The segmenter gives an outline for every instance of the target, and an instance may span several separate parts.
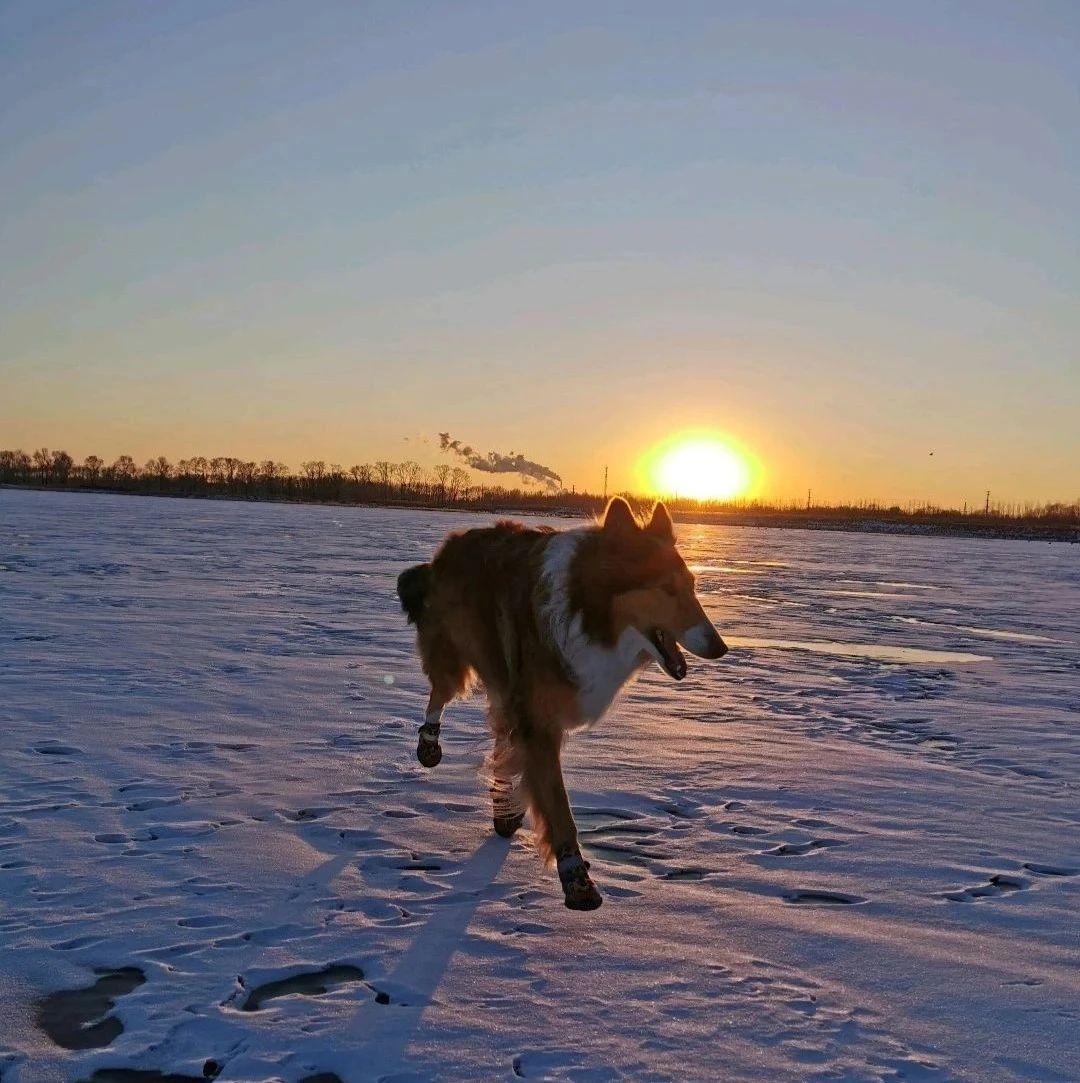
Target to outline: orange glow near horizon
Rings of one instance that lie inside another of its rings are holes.
[[[689,498],[697,500],[730,500],[751,495],[757,487],[759,469],[753,457],[729,438],[719,433],[695,432],[680,434],[652,449],[641,461],[639,470],[647,487],[657,496]]]

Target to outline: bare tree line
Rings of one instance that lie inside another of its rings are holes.
[[[174,463],[160,455],[139,466],[131,456],[123,454],[110,463],[93,454],[78,464],[67,451],[40,448],[32,452],[0,450],[0,484],[187,496],[253,499],[530,511],[553,514],[590,514],[599,509],[602,499],[598,494],[476,484],[468,470],[445,463],[428,469],[413,460],[398,462],[383,460],[346,467],[321,460],[304,461],[297,472],[276,460],[248,461],[229,456],[184,458]],[[1042,504],[1011,502],[959,509],[914,501],[901,505],[868,500],[808,504],[800,500],[768,502],[748,499],[706,501],[678,498],[668,501],[673,510],[701,518],[739,514],[744,521],[829,525],[871,518],[888,522],[1037,524],[1050,527],[1075,528],[1080,525],[1080,501]],[[621,492],[636,506],[645,508],[652,500]]]
[[[80,465],[69,453],[42,448],[33,452],[0,450],[0,484],[87,489],[188,496],[230,496],[246,498],[357,503],[396,503],[432,506],[539,503],[545,508],[568,503],[585,506],[586,498],[576,499],[573,494],[549,494],[518,488],[476,485],[468,469],[443,463],[427,470],[414,460],[395,462],[383,460],[346,467],[321,460],[304,461],[296,473],[279,460],[248,461],[229,456],[184,458],[174,463],[160,455],[139,466],[130,455],[121,455],[111,463],[91,454]]]

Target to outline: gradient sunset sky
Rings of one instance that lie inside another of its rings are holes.
[[[635,463],[654,444],[684,429],[719,429],[753,451],[763,467],[763,496],[945,501],[1077,499],[1080,488],[1080,3],[1051,3],[345,3],[69,2],[18,0],[0,5],[0,448],[62,447],[81,457],[218,455],[353,463],[385,458],[441,462],[436,434],[446,430],[481,450],[516,451],[595,491],[610,463],[612,490],[635,484]]]

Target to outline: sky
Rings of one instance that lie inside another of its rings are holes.
[[[639,487],[637,465],[650,448],[685,430],[718,431],[750,451],[760,467],[759,496],[902,501],[1077,500],[1080,489],[1080,5],[1073,3],[786,3],[283,3],[8,0],[0,4],[0,448],[63,447],[77,457],[227,455],[289,462],[446,461],[437,433],[543,465],[580,489]]]

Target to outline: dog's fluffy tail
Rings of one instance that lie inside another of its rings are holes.
[[[431,564],[425,563],[410,568],[401,573],[397,580],[397,593],[403,609],[410,623],[418,623],[423,613],[426,599],[431,586],[432,568]]]

